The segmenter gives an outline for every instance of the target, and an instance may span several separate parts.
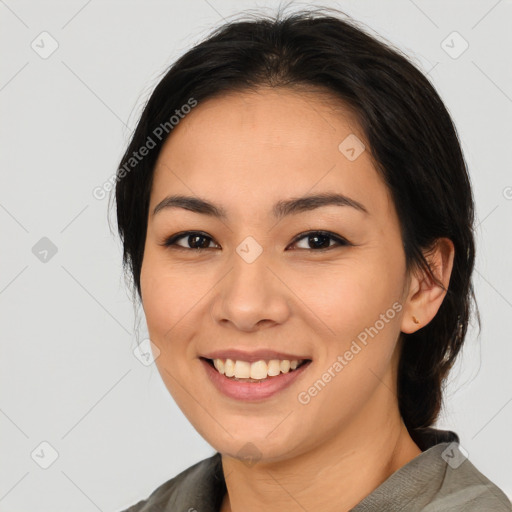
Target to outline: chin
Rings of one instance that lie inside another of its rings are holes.
[[[271,440],[265,434],[256,433],[253,435],[246,430],[241,429],[239,433],[231,432],[233,437],[226,434],[220,439],[204,438],[213,448],[224,456],[231,457],[251,466],[257,463],[273,463],[282,461],[298,455],[303,452],[305,445],[298,439],[292,440],[287,432],[282,432],[281,435],[273,435]]]

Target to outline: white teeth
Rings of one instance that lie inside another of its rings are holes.
[[[291,365],[291,362],[288,360],[283,360],[281,361],[280,362],[280,369],[282,373],[288,373],[290,369]]]
[[[226,359],[225,361],[221,359],[214,359],[213,364],[219,373],[224,374],[228,377],[233,377],[239,379],[246,379],[263,380],[269,377],[277,376],[281,373],[287,373],[296,369],[304,360],[271,360],[269,361],[261,360],[251,363],[246,361]]]
[[[267,372],[269,376],[276,376],[280,374],[280,361],[278,360],[271,360],[268,365],[268,369]]]
[[[251,365],[249,362],[236,360],[234,367],[234,376],[237,378],[250,378],[251,370]]]
[[[230,359],[226,359],[224,366],[225,371],[225,375],[228,377],[233,377],[234,375],[234,369],[235,365],[234,361]]]
[[[250,367],[250,378],[253,379],[265,379],[267,376],[267,365],[265,361],[261,360],[251,364]]]

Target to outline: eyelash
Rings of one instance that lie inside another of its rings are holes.
[[[177,250],[201,252],[214,248],[188,248],[176,245],[176,242],[183,238],[194,235],[197,235],[209,239],[213,242],[213,238],[202,232],[198,231],[189,231],[178,233],[169,237],[160,245]],[[303,239],[313,235],[319,235],[330,238],[336,242],[338,247],[348,246],[353,245],[345,239],[331,232],[319,230],[315,231],[310,231],[301,233],[295,237],[291,244],[294,244]],[[330,247],[318,249],[298,249],[301,250],[305,250],[315,252],[324,252],[332,249],[336,247],[336,245],[330,245]]]

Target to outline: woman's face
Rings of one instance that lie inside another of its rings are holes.
[[[370,436],[388,416],[390,404],[395,404],[397,349],[408,282],[398,219],[386,186],[376,172],[356,122],[346,109],[312,92],[261,89],[257,92],[233,93],[200,103],[175,127],[160,154],[154,174],[141,279],[142,300],[151,339],[161,353],[155,362],[168,389],[193,426],[215,449],[226,455],[278,460],[302,454],[340,436]],[[361,205],[323,204],[309,200],[289,209],[282,205],[290,200],[321,194],[340,194]],[[219,218],[209,207],[197,212],[161,201],[178,195],[209,202],[226,215]],[[218,372],[205,359],[221,359],[225,372],[232,373],[232,365],[240,378],[253,374],[257,382],[237,381]],[[311,361],[285,373],[292,359]],[[200,231],[177,238],[174,245],[163,245],[172,235]]]

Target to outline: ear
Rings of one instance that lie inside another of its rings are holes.
[[[405,333],[413,333],[425,326],[434,318],[442,303],[446,294],[445,290],[437,284],[423,270],[416,270],[410,277],[409,288],[404,303],[401,331]],[[446,290],[448,289],[455,252],[453,242],[447,238],[438,238],[431,250],[424,252],[425,257],[429,263],[435,277],[442,283]],[[414,322],[413,316],[418,322]]]

